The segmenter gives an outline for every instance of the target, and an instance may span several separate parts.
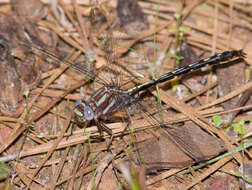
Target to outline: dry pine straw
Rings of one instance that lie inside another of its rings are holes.
[[[200,107],[196,109],[191,107],[184,103],[185,100],[180,101],[173,97],[168,97],[161,89],[161,100],[171,107],[184,114],[184,119],[190,119],[206,130],[214,132],[226,142],[229,150],[234,148],[229,138],[224,134],[214,128],[204,117],[201,113],[201,110],[206,109],[204,113],[206,115],[213,112],[212,107],[221,103],[243,92],[252,87],[252,81],[246,84],[209,104]],[[185,21],[183,25],[188,26],[193,30],[188,33],[188,43],[199,48],[212,51],[213,45],[218,50],[225,50],[227,46],[232,49],[240,49],[245,43],[239,39],[232,38],[231,43],[229,43],[230,36],[220,31],[216,32],[216,28],[212,29],[205,29],[195,25],[191,22]],[[79,135],[78,131],[71,137],[67,140],[62,140],[65,133],[63,129],[61,133],[54,142],[50,142],[39,145],[35,149],[22,151],[20,155],[24,156],[47,152],[47,154],[32,175],[30,175],[28,180],[23,176],[23,180],[28,185],[42,167],[49,162],[48,159],[50,156],[56,149],[68,147],[84,142],[87,138],[87,137]],[[85,82],[79,82],[64,93],[54,92],[55,94],[51,94],[48,88],[64,71],[68,67],[64,67],[51,75],[48,81],[29,104],[28,108],[32,107],[37,98],[43,93],[52,97],[59,96],[59,97],[41,110],[32,118],[28,122],[29,125],[33,121],[38,119],[51,109],[58,102],[64,97],[71,98],[70,92],[82,86]],[[161,46],[161,51],[166,52],[168,48],[167,43],[168,40],[172,41],[172,32],[167,37],[167,32],[163,32],[166,28],[175,26],[175,20],[164,13],[167,9],[170,11],[175,11],[172,5],[168,2],[161,5],[159,14],[162,19],[163,20],[158,22],[156,31],[158,32],[157,39],[160,42],[164,42]],[[77,42],[65,35],[55,26],[43,20],[40,24],[52,30],[66,42],[80,51],[85,52],[88,48],[87,40],[85,35],[80,35],[82,42]],[[24,112],[17,122],[15,118],[1,117],[1,121],[13,121],[18,123],[10,136],[0,148],[1,153],[8,148],[25,129],[25,125],[22,124],[28,113]],[[221,160],[211,166],[200,175],[194,178],[187,188],[191,187],[217,170],[231,159],[233,157],[228,157]],[[241,12],[232,10],[232,23],[242,28],[245,27],[252,28],[249,22],[245,26],[244,22],[240,22],[240,18],[250,21],[249,17]],[[153,36],[154,32],[153,27],[150,30],[130,39],[124,44],[122,46],[130,47],[137,42],[147,37]],[[151,179],[147,180],[147,184],[152,184],[176,173],[180,170],[169,170]],[[203,1],[192,1],[190,7],[186,7],[183,12],[184,19]],[[149,128],[149,123],[144,120],[134,121],[135,130]],[[120,134],[124,127],[123,123],[114,123],[109,125],[115,134]],[[220,0],[224,4],[218,5],[220,13],[222,11],[228,14],[230,13],[230,9],[225,5],[229,5],[229,1]],[[140,5],[143,5],[144,11],[149,14],[154,15],[156,8],[149,9],[148,2],[140,2]],[[79,5],[76,2],[74,7],[77,11],[78,19],[81,20],[80,13],[83,7],[78,6],[87,2],[85,1],[78,1]],[[232,4],[234,8],[242,9],[244,12],[248,12],[249,10],[236,4]],[[94,126],[87,129],[89,131],[94,135],[98,135]],[[234,156],[237,161],[241,163],[241,158],[239,154]],[[230,21],[226,18],[218,18],[218,15],[214,15],[214,18],[223,19],[222,21]],[[80,32],[84,30],[82,25],[76,29]],[[127,49],[125,48],[120,51],[119,58]],[[97,55],[104,55],[102,51],[96,50]],[[250,46],[246,46],[246,52],[251,52]],[[215,6],[212,1],[206,1],[207,4]],[[182,115],[178,114],[174,116],[174,121]],[[150,19],[150,25],[155,24],[154,19]],[[207,85],[206,90],[212,88],[212,85]],[[210,16],[203,13],[200,13],[201,16]],[[164,118],[168,122],[172,120],[169,118]],[[67,159],[67,149],[64,158]],[[250,60],[250,56],[248,55],[248,63]],[[214,36],[215,42],[211,41]],[[55,180],[53,187],[57,184]],[[61,160],[59,164],[64,164]],[[194,94],[193,97],[200,94]],[[157,95],[154,91],[153,95]],[[166,19],[172,19],[169,21]],[[79,44],[85,44],[83,46]],[[67,122],[65,128],[67,128]],[[219,113],[215,111],[214,113]]]

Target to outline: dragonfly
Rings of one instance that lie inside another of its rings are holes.
[[[169,72],[156,79],[151,80],[143,84],[137,85],[131,88],[125,89],[120,88],[120,86],[114,85],[104,86],[95,91],[91,97],[87,100],[79,100],[75,102],[74,111],[76,115],[77,120],[82,123],[93,121],[95,122],[100,132],[104,131],[113,137],[113,133],[111,129],[107,127],[104,123],[100,122],[100,119],[110,115],[117,111],[118,111],[125,107],[129,106],[137,100],[134,95],[151,87],[157,84],[162,83],[180,76],[199,69],[206,66],[210,66],[218,64],[221,64],[243,58],[247,55],[241,50],[233,50],[231,51],[226,51],[222,53],[212,56],[208,58],[197,61],[197,62],[181,68],[171,72]]]
[[[97,90],[86,100],[82,99],[77,100],[74,104],[74,108],[73,109],[77,123],[88,126],[89,123],[93,121],[95,123],[100,134],[101,137],[104,131],[111,136],[107,148],[111,143],[114,135],[112,130],[104,124],[103,120],[118,111],[125,109],[130,106],[139,102],[139,98],[135,98],[137,94],[151,87],[156,85],[170,80],[193,71],[198,70],[204,67],[216,65],[234,61],[239,59],[243,59],[246,57],[246,53],[241,50],[232,50],[230,51],[225,51],[219,54],[216,54],[208,58],[199,60],[199,61],[165,74],[156,79],[153,79],[147,82],[130,88],[124,89],[121,87],[123,86],[112,80],[111,79],[112,83],[108,84],[103,79],[98,76],[96,82],[101,81],[102,86]],[[73,63],[67,61],[61,60],[56,56],[49,53],[44,50],[27,43],[23,43],[23,44],[41,52],[54,60],[62,63],[68,65],[74,69],[85,74],[91,78],[92,74],[75,66]],[[125,128],[125,131],[130,124],[129,122]]]

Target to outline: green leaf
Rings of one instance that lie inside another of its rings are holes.
[[[182,41],[184,34],[183,32],[179,32],[179,36]]]
[[[7,178],[11,175],[11,171],[12,171],[11,167],[1,162],[0,163],[0,181],[1,181]]]
[[[182,56],[177,55],[173,55],[172,58],[174,58],[178,61],[180,61],[184,59],[184,57]]]
[[[181,14],[175,13],[174,16],[176,20],[180,19],[181,18]]]
[[[96,61],[95,58],[91,57],[88,59],[88,63],[94,63]]]
[[[222,120],[220,116],[218,115],[214,115],[212,119],[214,124],[216,127],[220,127],[222,123]]]
[[[176,93],[177,91],[177,85],[173,85],[175,86],[172,86],[172,92]]]
[[[246,125],[245,127],[245,121],[243,120],[239,120],[241,121],[232,124],[234,130],[237,134],[241,135],[245,135],[246,134],[248,129]]]
[[[23,92],[23,93],[26,99],[28,99],[30,91],[29,92],[29,88],[27,89]]]
[[[176,93],[177,91],[177,87],[179,83],[178,80],[175,80],[171,82],[172,90],[172,92]]]
[[[177,28],[170,28],[169,27],[168,32],[174,33],[178,32]]]
[[[191,28],[186,26],[180,26],[179,29],[179,31],[184,32],[190,32],[191,30]]]
[[[230,131],[231,127],[232,126],[229,126],[225,128],[225,131],[228,132]]]
[[[26,130],[29,130],[35,127],[34,125],[28,125],[27,127],[26,125]]]

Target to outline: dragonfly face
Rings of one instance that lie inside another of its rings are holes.
[[[94,112],[90,106],[86,104],[87,103],[81,100],[77,100],[75,103],[74,107],[74,111],[76,118],[79,123],[84,123],[90,121],[94,119]]]

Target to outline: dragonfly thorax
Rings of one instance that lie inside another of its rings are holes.
[[[127,101],[129,96],[128,96],[116,86],[104,86],[96,91],[87,101],[77,100],[75,103],[75,107],[74,111],[77,117],[77,120],[82,123],[87,121],[91,121],[91,120],[100,118],[107,115],[117,111],[119,110],[129,102],[130,101]]]

